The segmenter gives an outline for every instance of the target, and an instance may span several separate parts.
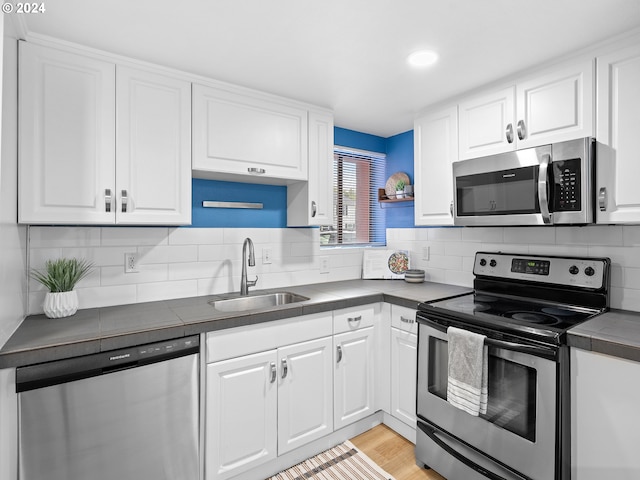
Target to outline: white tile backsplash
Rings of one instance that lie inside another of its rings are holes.
[[[454,227],[403,229],[387,229],[387,248],[410,250],[412,267],[425,269],[427,280],[471,287],[473,282],[473,262],[476,251],[500,251],[512,253],[570,256],[593,256],[608,257],[612,260],[611,279],[611,307],[640,311],[640,226],[588,226],[584,227],[502,227],[458,228]],[[430,250],[430,257],[428,261],[422,259],[423,248],[427,246]]]
[[[95,262],[96,271],[78,286],[81,308],[87,308],[239,291],[242,245],[245,238],[250,237],[255,244],[256,267],[248,267],[249,278],[259,277],[256,289],[283,288],[295,285],[361,278],[363,248],[320,249],[318,228],[269,228],[265,229],[132,227],[30,227],[30,265],[40,269],[48,258],[80,255]],[[609,256],[612,260],[612,307],[640,311],[640,226],[590,226],[584,227],[404,228],[387,230],[387,248],[409,250],[411,257],[411,267],[425,269],[427,280],[471,287],[473,280],[473,262],[476,251],[504,251],[528,254],[588,256]],[[30,285],[29,313],[41,313],[44,290],[32,281]],[[127,251],[138,254],[139,273],[124,274],[124,255]],[[329,273],[319,273],[319,256],[329,257]],[[271,248],[272,264],[262,264],[262,248]],[[423,259],[423,247],[429,247],[429,260]]]

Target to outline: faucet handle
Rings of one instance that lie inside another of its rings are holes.
[[[247,285],[248,287],[255,286],[257,282],[259,277],[257,275],[255,279],[256,280],[248,280],[247,278]]]

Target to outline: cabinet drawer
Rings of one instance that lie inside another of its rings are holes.
[[[335,334],[351,331],[374,325],[375,314],[376,310],[376,305],[367,305],[334,311],[333,316],[333,330]]]
[[[273,349],[282,346],[332,335],[331,312],[321,313],[296,317],[207,333],[206,342],[207,363]]]
[[[413,309],[396,305],[391,305],[391,321],[392,327],[415,334],[417,334],[417,330],[416,315],[417,311]]]

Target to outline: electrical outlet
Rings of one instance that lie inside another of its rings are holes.
[[[136,273],[138,272],[137,263],[137,257],[135,253],[125,253],[125,273]]]
[[[265,264],[272,264],[272,249],[270,248],[263,248],[262,251],[262,263]]]
[[[430,247],[428,246],[423,246],[422,249],[422,260],[428,261],[429,260],[430,252]]]
[[[320,269],[320,273],[323,274],[328,274],[329,272],[329,257],[325,256],[321,256],[320,258],[319,256]]]

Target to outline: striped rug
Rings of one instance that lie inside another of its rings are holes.
[[[392,476],[375,464],[371,459],[361,452],[351,442],[347,441],[275,475],[266,480],[304,480],[308,479],[317,480],[395,480]]]

